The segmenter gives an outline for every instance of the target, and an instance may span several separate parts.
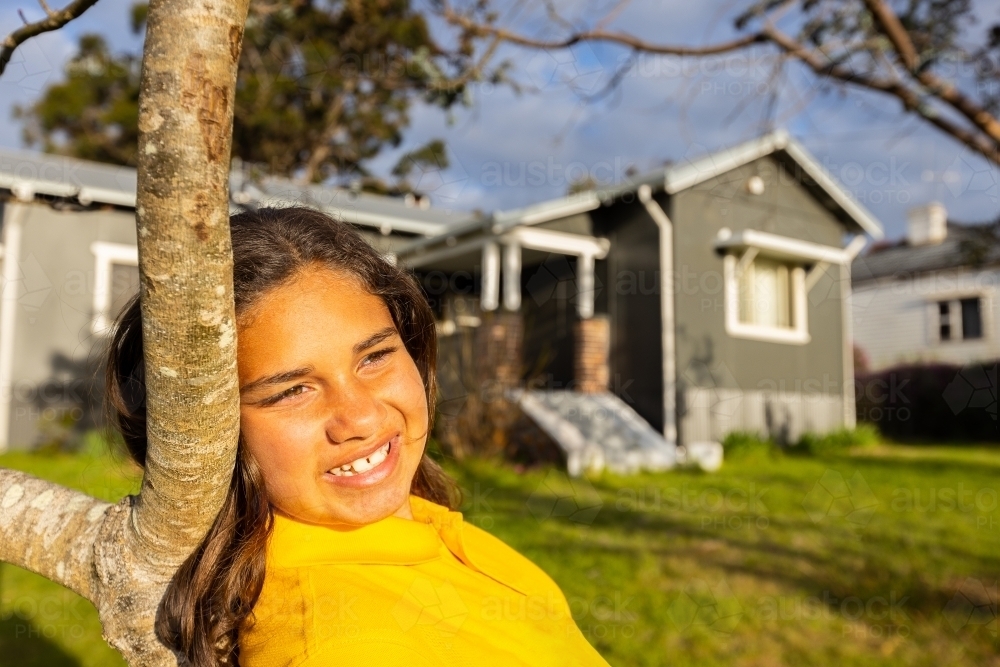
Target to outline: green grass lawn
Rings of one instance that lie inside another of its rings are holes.
[[[1000,449],[981,447],[921,447],[881,446],[831,458],[786,457],[733,460],[713,475],[685,471],[624,477],[607,474],[573,482],[551,468],[520,474],[510,467],[482,461],[447,466],[466,490],[465,519],[498,535],[547,570],[565,591],[580,628],[612,665],[839,665],[1000,665],[1000,643],[996,611],[1000,556]],[[0,665],[121,665],[101,640],[94,609],[73,594],[9,565],[0,567]],[[103,458],[55,457],[12,454],[0,457],[0,466],[22,469],[111,499],[136,488],[138,478],[127,466]]]

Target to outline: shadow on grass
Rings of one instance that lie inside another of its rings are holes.
[[[955,581],[937,568],[927,571],[934,561],[913,563],[899,555],[916,546],[930,548],[953,563],[960,563],[965,576],[984,577],[1000,568],[1000,559],[953,543],[942,543],[938,531],[908,535],[909,528],[889,518],[879,526],[854,528],[809,521],[797,498],[778,501],[776,510],[765,514],[770,528],[762,531],[707,530],[704,523],[726,515],[664,507],[653,511],[614,511],[614,497],[624,480],[607,478],[591,481],[603,501],[601,509],[586,518],[586,528],[595,531],[586,548],[590,553],[637,560],[643,555],[653,555],[662,560],[679,559],[698,562],[705,567],[790,585],[809,595],[827,591],[835,598],[877,599],[891,594],[906,598],[906,612],[932,618],[941,612],[957,592]],[[497,487],[503,491],[487,501],[512,520],[508,529],[521,534],[521,546],[544,552],[559,561],[570,563],[581,547],[564,530],[572,522],[533,518],[526,508],[532,496],[540,487],[537,483],[523,484],[496,468],[465,470],[465,480],[486,488]],[[980,477],[991,472],[968,462],[850,457],[835,459],[831,463],[861,468],[882,493],[886,484],[875,471],[883,470],[893,485],[951,485],[954,477],[968,477],[974,470]],[[750,480],[783,486],[797,495],[815,482],[812,472],[764,468],[747,471]],[[676,471],[660,478],[646,474],[635,481],[654,487],[664,483],[676,488],[678,482],[712,479],[696,474]],[[741,481],[718,477],[717,486],[722,490]],[[795,538],[811,536],[806,544]],[[831,465],[822,459],[817,466]]]
[[[3,664],[15,665],[19,667],[79,667],[79,660],[65,651],[50,639],[44,636],[43,630],[15,615],[0,619],[0,653]]]

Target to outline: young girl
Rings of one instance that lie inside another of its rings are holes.
[[[349,667],[471,665],[607,665],[578,630],[562,591],[543,571],[495,537],[461,520],[455,484],[426,453],[435,396],[436,336],[432,314],[414,280],[383,258],[348,226],[309,208],[284,208],[242,213],[231,218],[242,425],[236,467],[227,501],[202,544],[177,573],[158,615],[158,636],[193,665]],[[124,309],[113,334],[106,381],[113,419],[135,461],[143,466],[146,452],[144,379],[140,307],[137,298]]]

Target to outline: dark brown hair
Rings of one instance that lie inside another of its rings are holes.
[[[315,264],[355,275],[368,290],[386,303],[404,344],[420,372],[427,395],[430,421],[434,418],[436,343],[433,315],[416,281],[408,274],[385,259],[351,227],[320,212],[305,208],[263,208],[234,215],[230,221],[234,263],[234,297],[238,321],[264,294],[292,279],[300,270]],[[238,631],[250,617],[264,582],[266,549],[273,518],[261,472],[241,440],[228,496],[206,538],[175,575],[159,611],[156,628],[159,638],[195,666],[238,663]],[[138,295],[126,306],[114,327],[107,365],[106,388],[111,424],[121,432],[131,459],[144,467],[147,447],[144,371],[140,305]],[[428,455],[426,448],[410,487],[413,494],[455,510],[460,502],[458,487]]]

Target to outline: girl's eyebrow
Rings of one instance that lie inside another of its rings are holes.
[[[311,373],[314,369],[311,367],[300,368],[271,375],[260,378],[249,383],[240,388],[241,395],[262,387],[281,384],[297,379]]]
[[[260,378],[249,383],[240,388],[241,395],[263,387],[282,384],[299,378],[313,372],[314,368],[310,366],[282,372]],[[397,333],[395,326],[389,326],[361,341],[353,346],[353,353],[357,354],[384,341]]]
[[[354,346],[353,349],[354,354],[357,354],[380,343],[385,340],[397,334],[395,326],[389,326],[377,332],[366,339],[361,341]]]

